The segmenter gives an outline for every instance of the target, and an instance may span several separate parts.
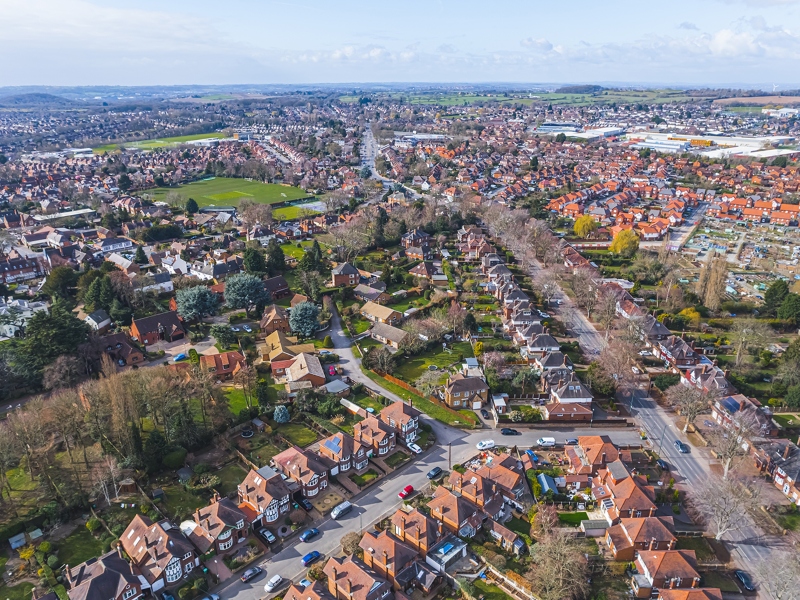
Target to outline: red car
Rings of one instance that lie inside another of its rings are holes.
[[[329,366],[328,373],[329,371],[329,375],[333,376],[336,375],[336,368],[333,366]]]
[[[414,490],[413,486],[409,485],[408,484],[398,495],[400,499],[404,499],[414,492]]]

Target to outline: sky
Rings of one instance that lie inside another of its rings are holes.
[[[800,82],[800,0],[492,0],[402,0],[398,2],[349,0],[89,0],[0,0],[0,42],[4,55],[0,63],[0,85],[146,85],[395,82],[465,83],[520,82],[718,85],[755,85],[797,87]]]

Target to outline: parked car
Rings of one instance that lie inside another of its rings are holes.
[[[164,600],[175,600],[175,598],[171,593],[167,592],[162,592],[161,595],[161,599]]]
[[[579,443],[577,438],[570,438],[565,440],[565,445],[576,445]]]
[[[312,583],[311,581],[305,578],[302,578],[298,583],[299,586],[304,589],[309,586],[313,584]]]
[[[481,412],[481,416],[485,419],[490,419],[490,416],[489,412],[485,409],[481,409],[480,414]]]
[[[537,445],[540,447],[553,447],[556,445],[555,438],[549,437],[542,437],[537,440]]]
[[[658,459],[656,462],[657,466],[663,470],[661,471],[668,471],[669,469],[669,465],[662,459]]]
[[[689,446],[679,440],[676,440],[674,444],[676,448],[680,453],[685,454],[689,453],[690,451]]]
[[[312,528],[307,530],[301,534],[299,539],[304,542],[307,542],[320,534],[319,530],[315,528]]]
[[[641,356],[651,356],[652,354],[650,351],[646,350],[642,350],[637,353]]]
[[[317,353],[322,356],[324,355],[328,355],[331,354],[331,351],[327,350],[321,350]]]
[[[749,574],[741,570],[735,570],[734,574],[741,583],[745,590],[750,591],[754,591],[755,587]]]
[[[640,374],[640,370],[635,366],[632,366],[631,369],[634,374]]]
[[[232,326],[231,329],[234,332],[241,332],[241,328],[237,326]]]
[[[336,375],[336,368],[332,365],[328,367],[328,373],[331,377],[332,376]]]
[[[408,485],[404,488],[398,494],[399,499],[404,499],[414,492],[414,490],[413,486],[409,485]]]
[[[322,555],[317,551],[312,551],[304,556],[302,559],[302,563],[304,567],[306,567],[312,564],[321,558]]]
[[[262,528],[257,531],[258,535],[264,539],[269,545],[277,541],[277,539],[274,535],[268,528]]]
[[[271,592],[278,588],[283,581],[283,578],[279,575],[276,574],[266,583],[264,588],[265,592]]]
[[[254,431],[249,429],[246,429],[241,432],[241,437],[246,438],[252,438],[254,435]]]
[[[492,440],[481,440],[483,441],[478,442],[476,446],[478,450],[485,450],[493,448],[495,446],[495,442]]]
[[[422,448],[416,444],[412,442],[413,443],[408,443],[408,448],[415,454],[419,454],[422,452]]]
[[[179,362],[187,359],[187,355],[184,353],[180,353],[173,358],[174,362]]]
[[[521,435],[521,432],[517,430],[510,428],[502,428],[501,430],[501,434],[503,435],[512,436]]]
[[[438,477],[442,474],[443,471],[441,467],[435,467],[429,471],[426,475],[428,479],[432,480]]]
[[[299,501],[301,506],[307,511],[311,511],[313,508],[313,506],[308,499],[304,498]]]
[[[243,325],[242,328],[245,332],[250,333],[252,333],[252,328],[248,325]]]
[[[250,581],[262,573],[264,571],[259,567],[253,567],[248,569],[242,574],[240,578],[242,582],[248,582]]]

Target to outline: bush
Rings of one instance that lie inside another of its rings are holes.
[[[176,470],[184,466],[187,453],[187,449],[180,448],[165,455],[162,461],[163,465],[168,469],[172,470]]]
[[[197,491],[210,489],[217,486],[222,482],[219,476],[209,473],[205,473],[200,475],[193,475],[187,484],[188,489]]]
[[[663,392],[670,387],[680,382],[680,375],[676,374],[663,374],[653,378],[653,383],[657,388]]]
[[[194,473],[198,475],[205,474],[203,473],[208,473],[210,470],[210,466],[206,463],[198,463],[193,469]]]
[[[51,551],[51,543],[48,541],[43,541],[43,542],[39,544],[37,550],[45,554],[49,554]]]
[[[323,347],[326,348],[333,348],[334,346],[332,339],[330,335],[326,335],[323,341]]]
[[[102,525],[99,519],[92,517],[86,522],[86,527],[89,531],[93,533],[100,529]]]
[[[521,411],[517,410],[513,410],[510,414],[510,420],[515,423],[519,423],[522,422],[523,418],[523,414]]]
[[[60,564],[59,561],[58,556],[53,554],[53,555],[48,556],[47,560],[47,564],[51,569],[55,569]]]

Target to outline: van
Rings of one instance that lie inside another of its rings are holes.
[[[555,438],[549,437],[544,437],[537,440],[537,445],[540,447],[554,447],[556,444]]]
[[[353,506],[350,502],[346,501],[341,503],[334,508],[331,513],[331,517],[335,520],[348,513],[352,510]]]

